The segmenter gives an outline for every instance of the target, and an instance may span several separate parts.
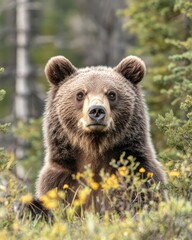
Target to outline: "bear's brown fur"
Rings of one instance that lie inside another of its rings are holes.
[[[107,172],[111,173],[115,172],[114,168],[109,165],[111,159],[119,159],[122,152],[126,152],[126,156],[133,155],[140,164],[139,168],[143,167],[148,172],[152,172],[155,183],[158,182],[166,183],[166,177],[160,163],[157,161],[155,152],[151,140],[149,129],[149,121],[147,111],[140,88],[138,87],[138,83],[142,80],[145,74],[145,64],[140,58],[133,56],[129,56],[125,58],[114,68],[100,66],[80,69],[75,68],[69,60],[62,56],[58,56],[50,59],[45,68],[45,73],[47,78],[51,84],[51,88],[49,92],[45,111],[43,128],[46,153],[45,161],[37,182],[37,196],[38,198],[45,194],[51,189],[56,187],[61,190],[64,184],[68,184],[70,188],[77,189],[78,185],[77,181],[73,179],[72,175],[83,171],[85,165],[90,164],[92,170],[95,175],[95,180],[99,181],[98,173],[102,168]],[[73,196],[68,193],[68,202],[72,201]],[[161,192],[165,199],[165,194],[163,190]]]

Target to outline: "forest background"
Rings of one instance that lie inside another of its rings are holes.
[[[27,239],[33,236],[39,239],[39,232],[41,228],[41,238],[45,240],[48,235],[60,239],[65,235],[65,239],[128,239],[155,239],[182,239],[190,239],[192,232],[192,194],[191,180],[192,176],[192,54],[192,4],[190,0],[151,0],[147,1],[131,0],[103,0],[55,1],[51,0],[35,1],[24,0],[20,1],[0,0],[1,7],[0,14],[0,67],[2,67],[0,78],[0,95],[0,116],[1,120],[0,153],[0,215],[2,236],[13,238],[18,236],[22,239]],[[64,55],[77,67],[96,65],[104,65],[115,66],[123,57],[134,54],[140,56],[146,63],[148,71],[142,85],[150,111],[152,135],[159,159],[165,167],[169,180],[168,188],[169,198],[168,202],[149,214],[145,211],[141,212],[137,219],[129,216],[117,228],[118,217],[114,218],[110,226],[106,219],[100,220],[92,215],[85,216],[84,220],[72,220],[70,224],[65,222],[61,225],[62,220],[58,221],[53,227],[48,227],[35,222],[32,227],[28,221],[24,222],[25,229],[21,228],[12,211],[13,202],[20,197],[27,191],[34,192],[34,181],[43,162],[43,153],[41,123],[48,84],[44,75],[44,67],[48,59],[55,55]],[[81,235],[76,235],[77,225]],[[25,41],[21,40],[23,33]]]

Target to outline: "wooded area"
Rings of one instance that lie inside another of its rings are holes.
[[[146,1],[134,0],[81,0],[77,1],[41,0],[0,0],[0,66],[1,70],[0,75],[0,133],[0,223],[0,239],[15,239],[19,237],[23,239],[65,239],[95,239],[190,239],[192,232],[191,224],[192,214],[192,187],[191,183],[192,177],[192,4],[191,0],[150,0]],[[109,220],[107,213],[103,219],[93,215],[85,216],[83,220],[76,219],[70,211],[66,213],[69,223],[60,219],[59,210],[56,214],[58,220],[53,227],[44,227],[42,223],[35,222],[32,228],[29,221],[25,221],[23,230],[12,211],[13,202],[27,192],[34,192],[34,182],[43,160],[43,148],[41,128],[43,112],[48,85],[44,75],[44,67],[48,59],[56,55],[62,55],[68,58],[77,67],[100,65],[114,66],[124,57],[128,55],[136,55],[141,57],[147,65],[147,74],[142,86],[144,90],[151,118],[152,137],[160,160],[164,166],[169,180],[167,187],[169,194],[169,200],[150,212],[144,210],[139,213],[136,219],[128,214],[122,222],[116,215]]]

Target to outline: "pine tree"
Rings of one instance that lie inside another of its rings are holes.
[[[188,200],[192,199],[191,193],[192,189],[191,185],[192,171],[192,10],[192,4],[191,0],[172,0],[168,1],[162,0],[136,1],[129,0],[129,6],[124,12],[124,16],[129,16],[129,20],[126,26],[135,33],[139,43],[136,47],[136,52],[144,55],[150,61],[149,82],[154,86],[152,94],[157,96],[156,101],[156,110],[154,107],[154,98],[148,102],[153,103],[152,107],[155,114],[159,113],[156,123],[159,128],[162,132],[164,136],[163,138],[166,142],[160,152],[160,158],[166,163],[170,179],[170,193],[175,196],[179,197],[183,196]]]
[[[160,115],[156,121],[159,128],[164,132],[169,147],[169,154],[167,150],[161,155],[165,158],[169,160],[169,167],[178,173],[179,177],[175,179],[171,179],[173,185],[176,190],[172,192],[177,196],[183,196],[188,200],[192,201],[192,196],[191,194],[192,188],[191,184],[192,174],[192,12],[190,11],[192,8],[192,2],[189,0],[181,0],[179,1],[175,1],[174,9],[180,12],[186,27],[185,31],[186,35],[183,41],[176,39],[168,40],[169,43],[177,47],[176,53],[170,57],[169,74],[164,76],[160,76],[159,78],[164,84],[170,87],[162,91],[171,99],[172,108],[164,117]]]
[[[173,39],[184,40],[186,33],[184,21],[179,10],[175,9],[175,0],[151,0],[147,1],[131,0],[128,3],[128,7],[121,13],[127,21],[124,27],[136,37],[136,43],[133,49],[129,49],[129,54],[135,54],[141,56],[145,60],[147,67],[147,74],[146,78],[143,82],[143,86],[145,89],[148,103],[150,107],[151,123],[156,146],[159,149],[165,146],[162,140],[162,134],[156,129],[155,121],[158,113],[164,113],[168,110],[169,102],[166,95],[160,94],[161,90],[164,86],[164,82],[160,81],[157,81],[156,75],[164,75],[168,73],[169,56],[173,54],[176,50],[176,46],[168,43],[168,39]],[[177,33],[179,28],[179,34]],[[168,87],[167,83],[165,87]]]

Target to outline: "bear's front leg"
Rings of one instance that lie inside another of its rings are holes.
[[[64,184],[68,184],[72,188],[76,185],[76,181],[73,178],[73,174],[75,174],[75,173],[60,166],[53,164],[48,164],[50,165],[45,165],[40,172],[39,177],[36,184],[36,194],[37,198],[39,198],[43,195],[44,195],[50,190],[56,188],[59,190],[62,190],[64,185]]]
[[[36,187],[36,197],[29,203],[27,203],[23,204],[22,202],[18,202],[14,203],[14,210],[16,213],[18,218],[22,218],[26,216],[28,216],[32,219],[38,218],[41,219],[52,222],[53,220],[53,215],[50,210],[46,209],[46,207],[44,207],[43,203],[40,198],[52,189],[57,188],[62,191],[64,184],[66,184],[70,185],[70,188],[74,188],[75,185],[77,185],[75,180],[73,180],[73,173],[61,167],[57,167],[53,165],[45,165],[40,172]],[[66,197],[66,201],[69,202],[72,200],[74,195],[72,191],[69,191]]]

